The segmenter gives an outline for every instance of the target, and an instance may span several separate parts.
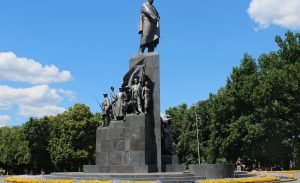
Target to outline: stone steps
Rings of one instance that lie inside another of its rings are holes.
[[[93,173],[95,174],[88,173],[90,174],[84,173],[53,173],[50,175],[46,175],[45,178],[48,179],[59,179],[63,180],[67,179],[86,180],[120,180],[141,181],[155,181],[159,180],[163,183],[193,183],[198,180],[202,180],[206,178],[204,177],[196,176],[188,172],[175,172],[171,173],[156,173],[134,174],[107,174]]]
[[[248,172],[246,171],[235,171],[235,178],[244,178],[257,176],[254,174],[248,174]]]

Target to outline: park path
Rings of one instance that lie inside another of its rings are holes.
[[[297,180],[291,183],[300,183],[300,173],[293,173],[293,175],[295,175],[298,180]]]
[[[4,179],[3,181],[4,177],[2,176],[0,176],[0,183],[4,183]]]

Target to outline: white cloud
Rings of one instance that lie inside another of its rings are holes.
[[[6,115],[0,115],[0,127],[2,127],[7,126],[7,125],[10,120],[10,116]]]
[[[259,26],[259,28],[267,28],[272,25],[275,25],[290,29],[300,29],[300,0],[252,0],[248,9],[248,13],[252,20],[253,19]]]
[[[18,58],[14,53],[10,52],[0,52],[0,80],[4,80],[18,82],[27,82],[33,84],[44,84],[64,82],[69,80],[73,77],[69,71],[60,71],[56,66],[52,65],[48,65],[42,66],[40,63],[30,59],[24,58]]]
[[[169,116],[164,113],[161,113],[160,115],[163,121],[168,121],[170,119]]]
[[[0,85],[0,97],[1,101],[3,101],[8,104],[12,103],[19,104],[19,103],[27,105],[31,105],[33,104],[43,106],[43,105],[51,103],[51,104],[55,104],[59,103],[62,99],[57,93],[58,92],[54,89],[49,88],[49,86],[45,85],[36,86],[29,88],[20,88],[18,89],[3,85]]]
[[[6,106],[10,106],[17,105],[19,108],[19,114],[24,116],[31,117],[40,117],[48,115],[55,115],[66,110],[62,107],[58,106],[63,99],[59,94],[58,90],[50,88],[46,85],[35,86],[30,88],[14,88],[4,85],[0,85],[0,101],[4,103]]]
[[[9,104],[0,102],[0,109],[3,110],[9,110],[11,108],[11,104],[10,106]]]
[[[64,95],[69,98],[70,101],[73,102],[76,100],[76,96],[75,92],[71,91],[72,90],[58,89],[58,92]]]
[[[20,110],[19,114],[24,116],[31,117],[35,117],[52,116],[61,113],[65,111],[65,108],[54,105],[36,106],[30,106],[20,105]]]

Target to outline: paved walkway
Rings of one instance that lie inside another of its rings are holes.
[[[0,176],[0,183],[4,183],[4,179],[3,181],[4,177],[2,176]]]
[[[298,180],[296,181],[291,182],[293,183],[300,183],[300,173],[293,173],[296,177]]]
[[[292,183],[300,183],[300,173],[293,173],[297,178],[299,180],[295,181],[290,182]],[[0,176],[0,183],[5,183],[3,179],[5,178],[2,176]]]

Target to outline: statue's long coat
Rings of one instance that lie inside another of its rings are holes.
[[[102,103],[102,116],[105,115],[111,114],[110,113],[110,105],[111,107],[109,99],[106,97],[105,97],[103,102]]]
[[[116,97],[115,106],[115,113],[116,117],[123,117],[125,115],[124,112],[124,104],[123,102],[125,98],[125,94],[123,92],[119,92]]]
[[[158,11],[154,8],[156,7],[152,6],[149,2],[147,2],[143,4],[141,10],[141,14],[139,22],[139,34],[141,34],[141,40],[140,45],[146,45],[154,42],[157,45],[159,43],[160,33],[160,24],[157,20],[161,19],[160,18]]]

